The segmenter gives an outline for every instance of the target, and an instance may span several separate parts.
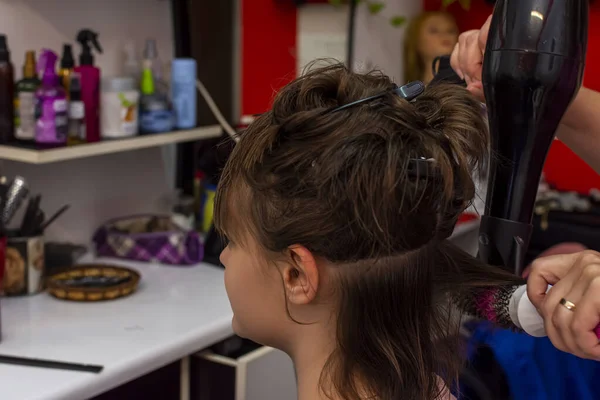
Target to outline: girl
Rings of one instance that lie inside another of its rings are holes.
[[[299,400],[337,399],[418,400],[446,399],[450,397],[440,378],[450,387],[462,365],[457,341],[459,321],[451,306],[452,299],[492,285],[521,283],[516,278],[485,265],[451,245],[447,240],[457,219],[475,194],[472,176],[488,151],[488,136],[480,105],[465,89],[434,83],[411,103],[401,97],[388,77],[379,73],[355,74],[339,64],[315,70],[285,86],[275,98],[272,111],[262,115],[243,133],[223,172],[216,196],[215,225],[230,241],[220,258],[225,268],[225,284],[234,314],[233,329],[238,335],[287,352],[296,366]]]

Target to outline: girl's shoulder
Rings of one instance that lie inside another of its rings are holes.
[[[434,400],[457,400],[455,396],[454,396],[446,385],[440,377],[439,380],[439,386],[441,390],[441,392],[440,396],[436,399]]]

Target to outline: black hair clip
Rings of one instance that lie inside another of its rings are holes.
[[[394,93],[410,102],[423,93],[425,89],[425,85],[420,81],[414,81],[400,87],[396,86],[391,91],[387,91],[365,98],[334,108],[326,110],[323,115],[336,112],[353,107],[357,105],[372,101],[383,97],[390,93]],[[258,114],[253,114],[253,117],[259,117],[265,113],[260,113]]]
[[[415,81],[404,85],[400,87],[396,87],[390,91],[386,91],[379,94],[355,101],[338,107],[330,110],[326,110],[325,114],[337,112],[343,110],[368,102],[378,99],[382,98],[390,93],[394,93],[410,102],[423,93],[425,89],[425,85],[420,81]]]
[[[414,158],[409,160],[407,168],[407,173],[409,177],[417,179],[421,179],[434,178],[438,176],[435,159],[422,157],[420,158]]]
[[[437,173],[435,167],[436,163],[434,159],[420,158],[410,159],[407,168],[407,173],[411,178],[420,179],[424,179],[436,177]],[[394,93],[408,101],[412,101],[424,92],[426,86],[420,81],[414,81],[400,87],[395,87],[391,92]],[[357,105],[372,101],[383,97],[390,93],[388,90],[377,95],[372,96],[326,111],[325,114],[329,113],[333,113],[353,107]]]

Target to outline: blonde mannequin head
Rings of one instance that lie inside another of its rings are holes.
[[[451,14],[441,11],[424,12],[412,20],[407,29],[404,46],[404,66],[405,82],[421,80],[425,83],[429,82],[433,76],[431,70],[433,61],[436,57],[450,54],[455,44],[457,43],[459,31],[455,19]]]

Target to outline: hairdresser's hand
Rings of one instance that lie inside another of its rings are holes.
[[[490,16],[480,30],[469,30],[461,34],[451,56],[451,66],[460,77],[466,81],[468,89],[481,101],[485,101],[482,83],[482,71],[483,57],[492,16]]]
[[[594,330],[600,322],[600,253],[593,251],[587,250],[582,252],[571,254],[550,256],[537,259],[533,264],[531,273],[528,279],[528,295],[533,303],[545,320],[545,329],[554,346],[561,350],[583,358],[592,359],[600,361],[600,342]],[[561,304],[561,299],[568,300],[567,306],[574,305],[570,310],[566,306]],[[547,284],[554,285],[546,294]]]

